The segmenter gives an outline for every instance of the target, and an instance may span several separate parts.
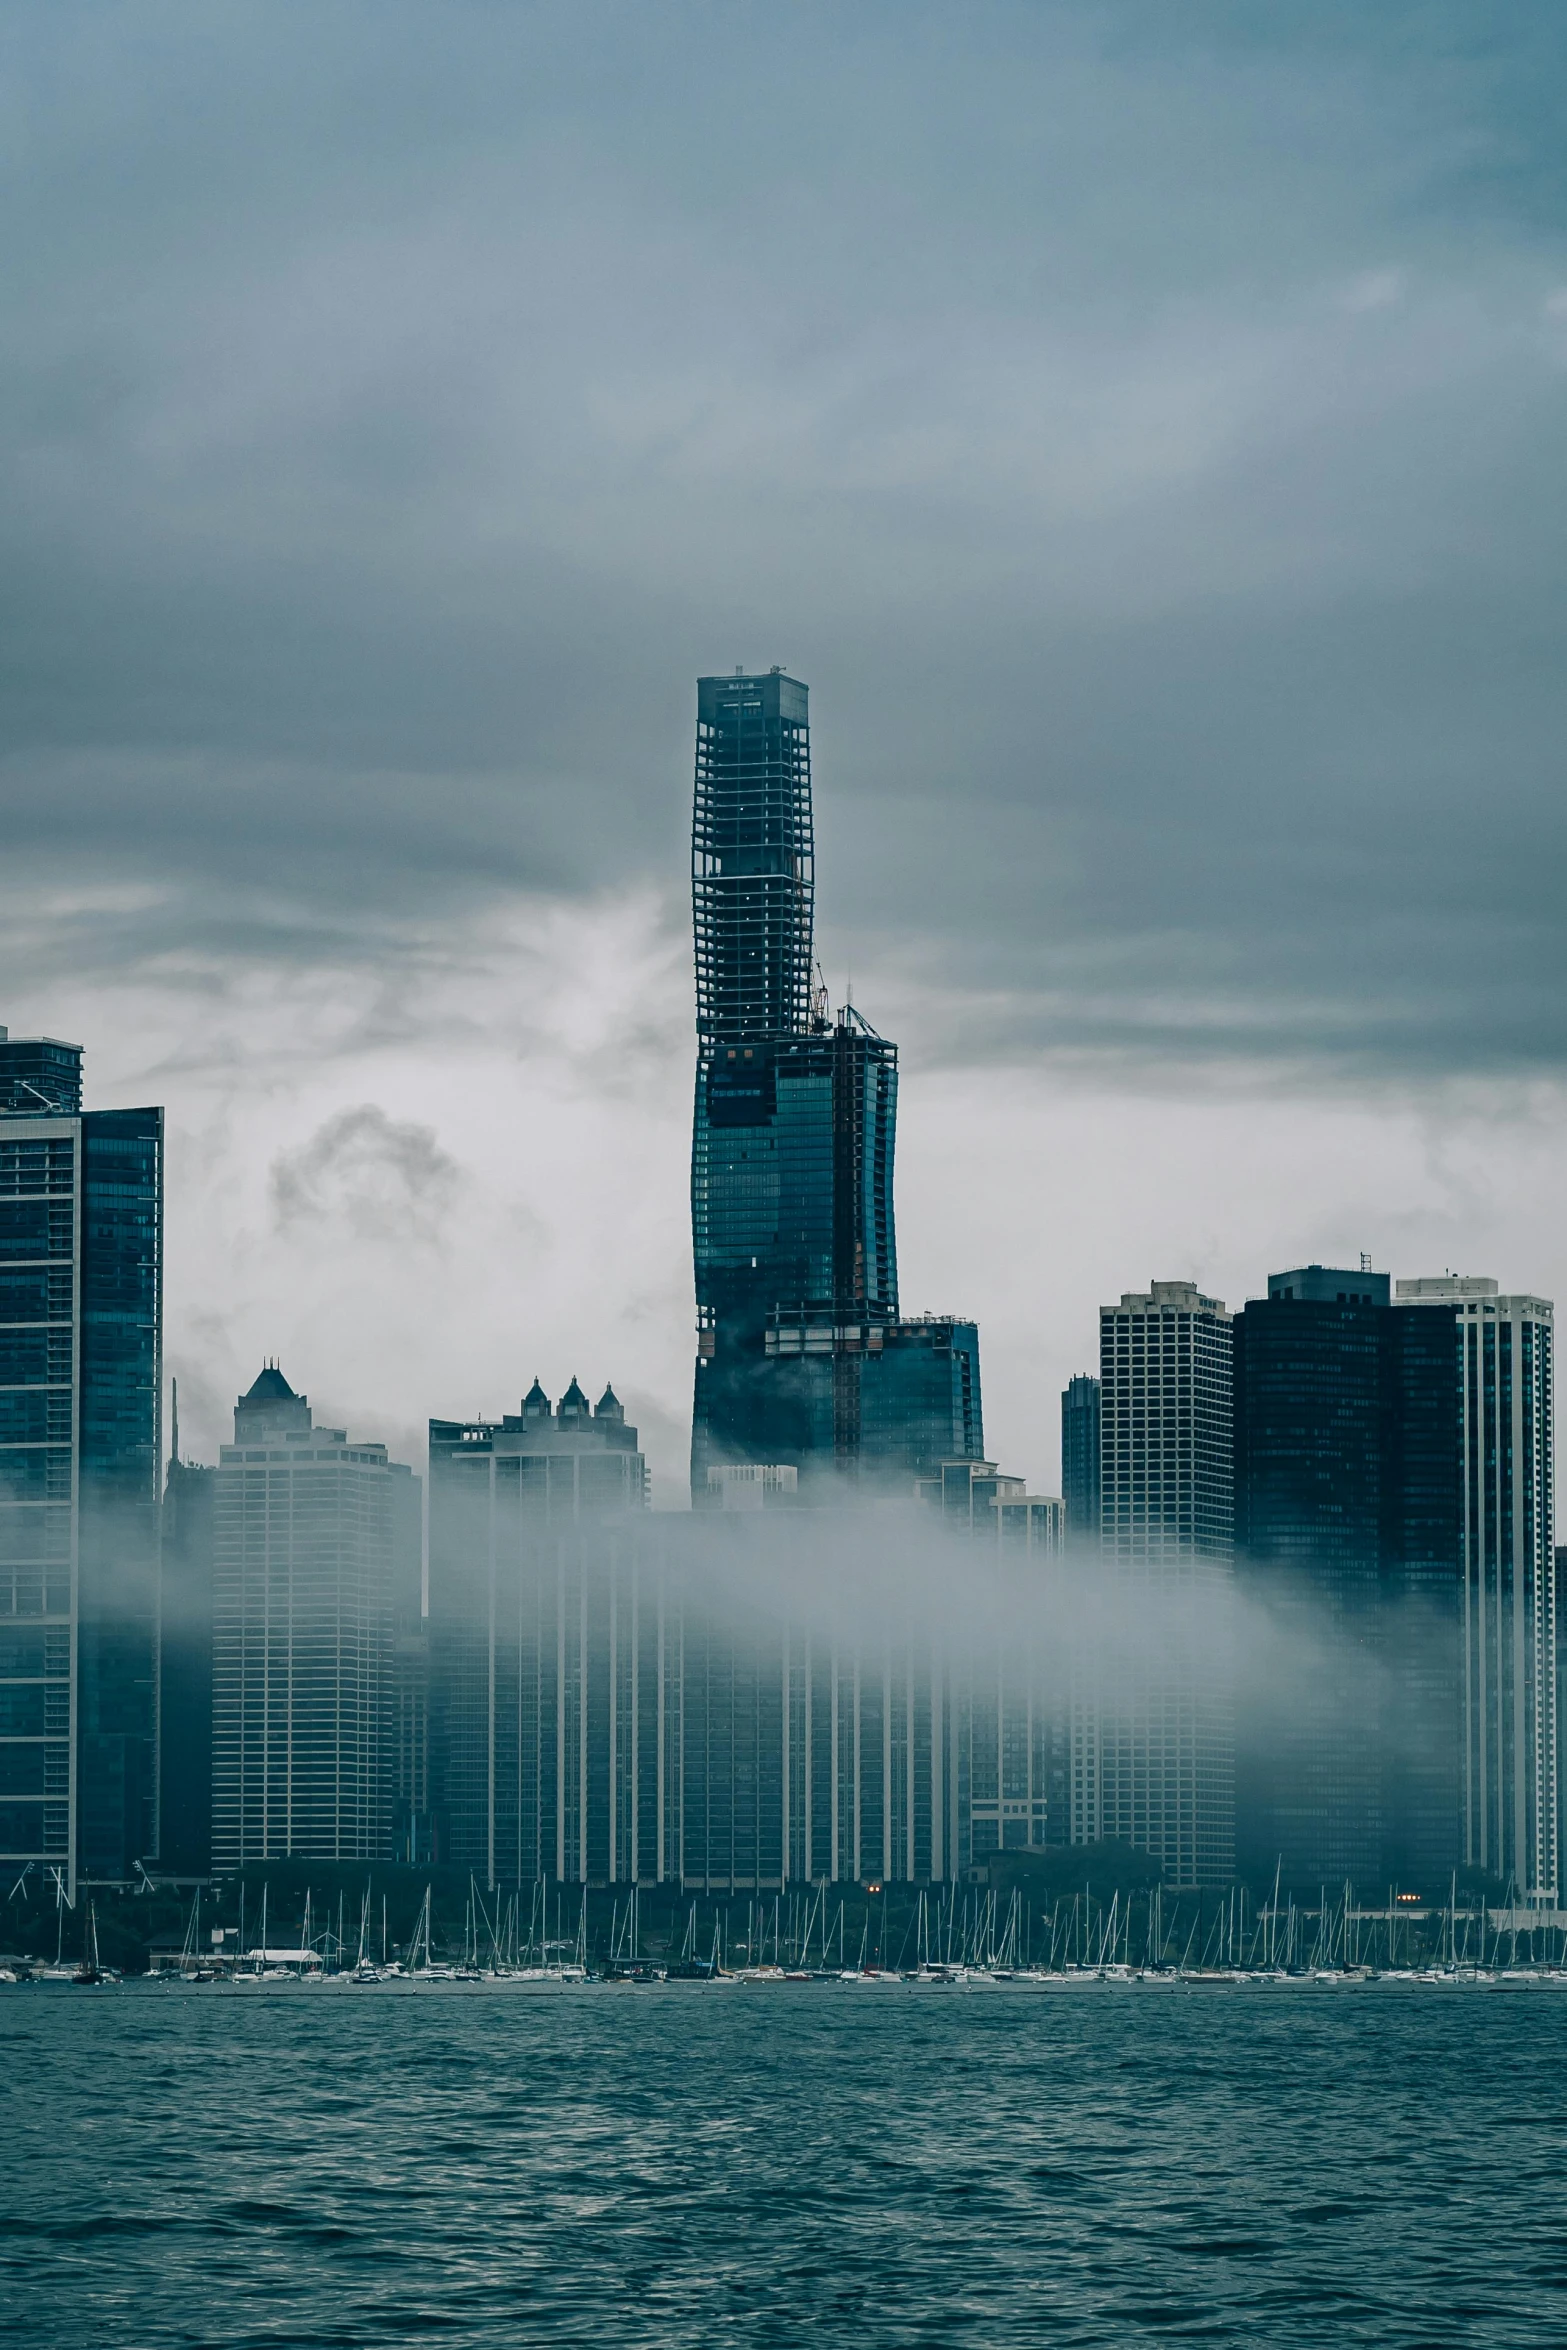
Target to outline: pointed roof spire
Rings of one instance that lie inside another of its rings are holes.
[[[561,1399],[558,1416],[563,1419],[568,1416],[587,1418],[591,1412],[588,1399],[574,1375]]]
[[[295,1393],[277,1366],[275,1360],[266,1364],[242,1400],[247,1403],[271,1402],[296,1400]]]
[[[625,1417],[624,1411],[610,1384],[606,1383],[604,1392],[595,1408],[594,1418],[623,1422]]]
[[[533,1383],[522,1401],[522,1415],[525,1419],[548,1418],[551,1413],[550,1399],[543,1390],[536,1375]]]

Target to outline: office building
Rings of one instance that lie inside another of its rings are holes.
[[[416,1479],[377,1442],[351,1441],[343,1428],[316,1427],[307,1400],[270,1364],[235,1406],[234,1445],[222,1447],[214,1485],[213,1674],[213,1859],[219,1870],[284,1855],[350,1861],[394,1858],[396,1767],[393,1742],[399,1529],[417,1521]]]
[[[948,1880],[998,1846],[1048,1841],[1065,1815],[1058,1721],[1040,1665],[1038,1591],[1061,1553],[1061,1505],[980,1463],[947,1461],[934,1481],[939,1523],[977,1545],[973,1565],[930,1545],[945,1538],[912,1495],[874,1518],[822,1513],[804,1556],[787,1463],[716,1473],[717,1506],[688,1516],[647,1513],[643,1459],[612,1390],[593,1408],[574,1381],[557,1409],[536,1382],[518,1413],[496,1420],[431,1422],[429,1569],[432,1785],[436,1857],[494,1882],[670,1883],[702,1891],[762,1891],[821,1879]],[[906,1574],[911,1546],[925,1559],[926,1580]],[[953,1569],[962,1579],[961,1622],[953,1623]]]
[[[1247,1664],[1237,1732],[1237,1837],[1241,1873],[1303,1890],[1332,1881],[1438,1891],[1465,1858],[1461,1827],[1461,1543],[1453,1331],[1434,1313],[1391,1303],[1388,1275],[1314,1266],[1269,1275],[1267,1298],[1250,1301],[1235,1321],[1236,1578],[1245,1602]]]
[[[1465,1856],[1529,1905],[1556,1906],[1559,1882],[1557,1659],[1552,1484],[1552,1303],[1530,1295],[1503,1295],[1492,1278],[1443,1276],[1397,1282],[1398,1302],[1421,1312],[1439,1311],[1454,1327],[1460,1497],[1463,1815]]]
[[[172,1383],[170,1452],[165,1477],[161,1533],[159,1683],[160,1866],[173,1875],[206,1876],[212,1867],[212,1695],[213,1511],[216,1470],[180,1458],[178,1384]]]
[[[429,1766],[429,1641],[424,1605],[424,1482],[400,1464],[392,1464],[392,1670],[388,1743],[391,1773],[393,1858],[412,1866],[431,1857]]]
[[[0,1868],[57,1871],[72,1900],[78,1875],[124,1881],[158,1843],[157,1698],[162,1258],[163,1119],[161,1109],[82,1110],[81,1047],[51,1039],[11,1039],[0,1029],[0,1722]]]
[[[1231,1320],[1223,1304],[1184,1282],[1157,1282],[1101,1311],[1101,1579],[1114,1613],[1115,1639],[1104,1659],[1097,1734],[1074,1759],[1076,1815],[1091,1837],[1111,1838],[1152,1854],[1172,1887],[1229,1883],[1235,1858],[1232,1658],[1233,1493]]]
[[[1096,1544],[1099,1534],[1101,1419],[1101,1392],[1098,1378],[1079,1374],[1070,1379],[1061,1397],[1061,1425],[1062,1493],[1068,1537],[1075,1543]]]
[[[851,1489],[902,1496],[950,1456],[978,1458],[984,1447],[977,1325],[941,1315],[873,1322],[785,1318],[781,1310],[764,1333],[759,1388],[759,1431],[792,1451],[799,1466],[804,1497],[838,1501]]]
[[[744,1464],[712,1469],[708,1473],[709,1505],[731,1511],[748,1511],[792,1506],[798,1499],[798,1470],[791,1464]]]
[[[646,1463],[611,1387],[593,1408],[574,1378],[555,1409],[536,1378],[517,1412],[495,1421],[431,1420],[429,1564],[432,1804],[436,1857],[497,1882],[552,1878],[605,1882],[645,1873],[644,1854],[659,1852],[658,1763],[641,1767],[650,1720],[656,1736],[662,1629],[632,1533],[647,1508]]]
[[[1269,1277],[1267,1299],[1252,1299],[1234,1319],[1237,1583],[1246,1600],[1247,1669],[1237,1698],[1237,1855],[1242,1873],[1259,1882],[1280,1867],[1286,1888],[1383,1882],[1383,1728],[1386,1705],[1381,1679],[1386,1492],[1385,1319],[1390,1296],[1388,1275],[1313,1266]]]
[[[918,1485],[918,1495],[947,1531],[979,1541],[993,1557],[993,1571],[974,1578],[965,1594],[965,1624],[947,1647],[963,1767],[961,1840],[970,1862],[981,1863],[996,1851],[1058,1846],[1071,1841],[1069,1764],[1073,1735],[1074,1677],[1063,1617],[1061,1576],[1066,1530],[1062,1500],[1028,1493],[1024,1479],[1003,1475],[990,1461],[952,1460]]]
[[[814,857],[808,695],[805,685],[778,672],[700,679],[692,849],[698,1055],[693,1118],[692,1205],[698,1336],[692,1435],[692,1502],[709,1507],[711,1469],[782,1462],[797,1467],[801,1500],[841,1498],[845,1487],[907,1493],[910,1479],[953,1451],[983,1453],[975,1326],[946,1317],[910,1321],[899,1310],[893,1183],[898,1074],[897,1049],[850,1006],[830,1018],[813,962]]]

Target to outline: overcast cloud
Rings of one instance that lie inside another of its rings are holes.
[[[0,125],[8,266],[0,276],[1,1018],[86,1042],[95,1097],[171,1105],[170,1338],[205,1442],[261,1347],[362,1425],[511,1402],[531,1375],[625,1380],[677,1481],[691,1348],[684,1163],[691,1043],[684,929],[694,675],[783,661],[813,692],[823,961],[906,1053],[899,1212],[906,1298],[984,1312],[991,1443],[1051,1477],[1054,1384],[1091,1355],[1097,1297],[1187,1268],[1243,1297],[1272,1262],[1364,1245],[1407,1270],[1507,1247],[1504,1279],[1554,1281],[1567,1007],[1562,929],[1567,211],[1559,130],[1567,23],[1553,6],[643,7],[211,6],[6,11]]]

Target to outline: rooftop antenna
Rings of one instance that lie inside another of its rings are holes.
[[[171,1448],[170,1461],[172,1466],[177,1466],[179,1462],[178,1402],[177,1377],[171,1380]]]

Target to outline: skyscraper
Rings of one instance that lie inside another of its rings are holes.
[[[1303,1889],[1340,1881],[1438,1891],[1463,1858],[1460,1781],[1460,1517],[1453,1339],[1432,1314],[1392,1305],[1387,1274],[1312,1266],[1269,1275],[1267,1298],[1251,1300],[1234,1322],[1237,1583],[1248,1599],[1248,1658],[1237,1735],[1237,1842],[1242,1873]]]
[[[1062,1490],[1067,1536],[1075,1542],[1097,1541],[1100,1527],[1101,1394],[1099,1379],[1089,1375],[1071,1377],[1061,1399]]]
[[[337,1860],[392,1858],[395,1775],[393,1686],[398,1530],[411,1514],[394,1489],[417,1483],[380,1443],[350,1442],[345,1430],[315,1426],[306,1396],[296,1394],[276,1366],[267,1366],[235,1407],[235,1443],[221,1449],[214,1496],[213,1697],[213,1858],[220,1870],[250,1860],[295,1855]]]
[[[944,1317],[908,1321],[899,1314],[893,1186],[898,1050],[850,1006],[830,1019],[824,993],[812,983],[814,856],[807,687],[777,671],[700,679],[692,856],[698,1051],[693,1124],[692,1203],[698,1334],[692,1441],[692,1498],[705,1506],[711,1469],[746,1463],[794,1464],[804,1499],[863,1479],[902,1485],[949,1454],[983,1451],[975,1327]]]
[[[1502,1295],[1491,1278],[1443,1276],[1398,1281],[1398,1301],[1417,1310],[1439,1309],[1454,1324],[1462,1563],[1462,1726],[1465,1857],[1512,1888],[1523,1903],[1555,1906],[1559,1885],[1557,1637],[1555,1619],[1552,1466],[1552,1303],[1530,1295]]]
[[[180,1459],[177,1382],[173,1391],[170,1450],[165,1479],[161,1536],[159,1682],[160,1862],[174,1874],[207,1875],[212,1865],[212,1638],[214,1469]]]
[[[157,1709],[163,1125],[160,1108],[83,1112],[80,1047],[51,1039],[11,1039],[0,1029],[0,1713],[13,1727],[0,1755],[0,1866],[60,1868],[73,1899],[76,1874],[126,1879],[137,1860],[156,1853],[158,1832]]]
[[[808,689],[776,668],[765,676],[699,679],[693,841],[693,898],[698,1034],[702,1052],[804,1033],[812,1026],[814,863]]]
[[[1229,1882],[1234,1858],[1234,1770],[1230,1643],[1233,1555],[1232,1324],[1223,1304],[1184,1282],[1157,1282],[1101,1311],[1101,1541],[1105,1577],[1114,1601],[1119,1636],[1101,1696],[1097,1757],[1073,1769],[1098,1785],[1090,1802],[1074,1799],[1075,1814],[1097,1834],[1151,1853],[1175,1887]]]
[[[660,1614],[633,1535],[646,1507],[647,1476],[636,1432],[609,1386],[593,1408],[574,1378],[555,1409],[536,1378],[517,1412],[495,1421],[430,1421],[430,1593],[432,1798],[438,1859],[477,1871],[491,1884],[547,1877],[600,1882],[660,1874],[660,1766],[656,1750],[664,1656]]]
[[[1243,1679],[1237,1749],[1237,1844],[1243,1871],[1271,1877],[1277,1861],[1287,1885],[1380,1881],[1383,1845],[1381,1649],[1386,1496],[1383,1319],[1389,1296],[1389,1276],[1311,1267],[1270,1277],[1268,1298],[1251,1300],[1234,1320],[1237,1583],[1258,1603],[1251,1636],[1264,1647]]]

